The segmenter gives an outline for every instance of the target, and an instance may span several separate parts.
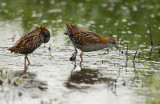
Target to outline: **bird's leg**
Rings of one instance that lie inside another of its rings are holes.
[[[24,60],[24,74],[27,70],[26,63],[26,59],[27,55],[25,55]]]
[[[74,61],[74,70],[75,68],[77,65],[76,66],[76,61]]]
[[[83,50],[80,54],[81,61],[83,61],[82,54],[83,56]]]
[[[73,52],[71,59],[70,57],[70,61],[75,61],[77,53],[77,49],[75,48],[74,47],[75,51],[74,54]]]
[[[73,70],[75,70],[77,66],[76,63],[76,61],[74,61],[74,66]]]
[[[26,55],[27,62],[28,60],[28,65],[30,65],[30,62],[27,56]]]
[[[81,62],[80,60],[80,66],[82,70],[82,63],[83,59],[82,56],[83,52],[80,53]]]

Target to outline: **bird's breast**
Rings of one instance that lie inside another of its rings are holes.
[[[84,52],[88,52],[100,50],[108,47],[104,44],[88,44],[83,46],[82,46],[81,50]]]

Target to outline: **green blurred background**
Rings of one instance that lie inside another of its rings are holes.
[[[20,18],[22,22],[21,26],[23,27],[25,31],[29,30],[35,26],[39,26],[39,25],[53,28],[53,35],[57,35],[56,34],[57,29],[65,28],[65,23],[71,22],[77,25],[78,23],[81,28],[96,32],[102,35],[115,34],[119,37],[124,40],[128,40],[132,43],[136,42],[139,40],[146,43],[146,44],[150,45],[150,42],[148,38],[149,35],[147,31],[150,24],[152,29],[152,33],[153,37],[154,45],[157,45],[160,38],[160,23],[159,25],[160,17],[160,0],[65,0],[67,1],[61,0],[5,0],[1,0],[0,3],[1,4],[0,9],[0,21],[11,21],[17,18]],[[134,47],[135,45],[131,45]]]

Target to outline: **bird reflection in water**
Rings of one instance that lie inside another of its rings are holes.
[[[85,89],[89,88],[95,84],[103,83],[107,84],[109,90],[110,90],[114,93],[116,93],[116,85],[117,79],[113,79],[113,78],[109,76],[108,77],[104,76],[106,77],[102,76],[102,75],[100,71],[101,70],[96,69],[86,68],[82,67],[80,63],[80,65],[76,65],[76,62],[75,62],[73,70],[72,69],[71,74],[66,83],[66,87],[70,89]],[[81,70],[76,70],[79,69]]]

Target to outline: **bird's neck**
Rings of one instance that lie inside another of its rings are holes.
[[[105,37],[107,38],[102,38],[101,40],[101,44],[103,44],[103,47],[106,48],[112,47],[111,44],[108,43],[108,39],[110,39],[110,37]]]
[[[105,38],[101,38],[101,42],[100,40],[101,44],[107,44],[108,38],[109,37]]]

